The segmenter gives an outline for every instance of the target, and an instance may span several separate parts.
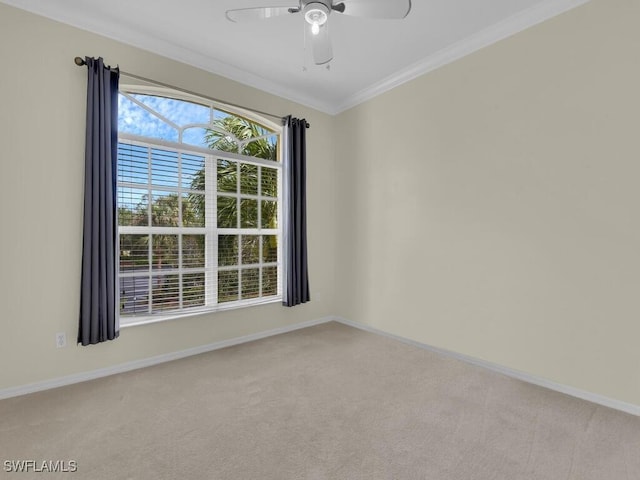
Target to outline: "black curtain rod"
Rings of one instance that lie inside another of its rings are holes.
[[[274,118],[281,119],[285,118],[287,116],[277,115],[236,104],[230,103],[226,101],[209,96],[200,94],[192,91],[154,80],[120,70],[120,74],[128,77],[163,87],[170,88],[185,93],[206,99],[226,105],[243,109]],[[74,63],[78,66],[83,66],[87,64],[84,59],[78,56],[74,58]],[[310,126],[307,122],[307,128]]]

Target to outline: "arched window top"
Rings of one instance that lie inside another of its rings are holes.
[[[181,92],[155,87],[129,86],[121,86],[119,97],[119,120],[118,129],[120,134],[156,139],[165,142],[176,143],[204,149],[239,154],[269,160],[278,161],[280,126],[257,116],[250,112],[226,106]]]
[[[119,251],[119,301],[121,323],[135,324],[218,310],[282,300],[282,216],[283,202],[282,187],[283,165],[279,160],[279,143],[282,127],[246,111],[169,89],[137,86],[120,86],[118,121],[118,182],[117,186]]]

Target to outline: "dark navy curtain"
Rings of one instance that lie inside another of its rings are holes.
[[[284,281],[283,304],[287,306],[293,306],[310,301],[307,256],[306,182],[306,130],[309,126],[306,120],[289,117],[283,118],[284,130],[284,195],[287,200],[284,212]]]
[[[119,335],[117,304],[117,203],[116,191],[117,185],[117,118],[119,71],[104,65],[102,58],[95,59],[86,57],[85,61],[88,71],[86,125],[84,207],[81,296],[78,342],[84,345],[94,344],[114,339]]]

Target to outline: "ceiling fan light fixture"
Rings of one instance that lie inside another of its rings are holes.
[[[311,24],[312,33],[316,36],[319,32],[320,26],[324,25],[327,21],[329,13],[329,8],[324,4],[320,2],[313,2],[305,5],[304,10],[304,17],[307,23]]]

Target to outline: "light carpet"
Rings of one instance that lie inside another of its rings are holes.
[[[227,479],[231,480],[340,479],[418,479],[451,480],[519,479],[580,480],[640,480],[640,418],[526,383],[384,337],[332,322],[168,363],[92,381],[0,401],[0,478],[140,479]],[[77,461],[76,473],[7,473],[5,461],[28,460],[40,461]]]

